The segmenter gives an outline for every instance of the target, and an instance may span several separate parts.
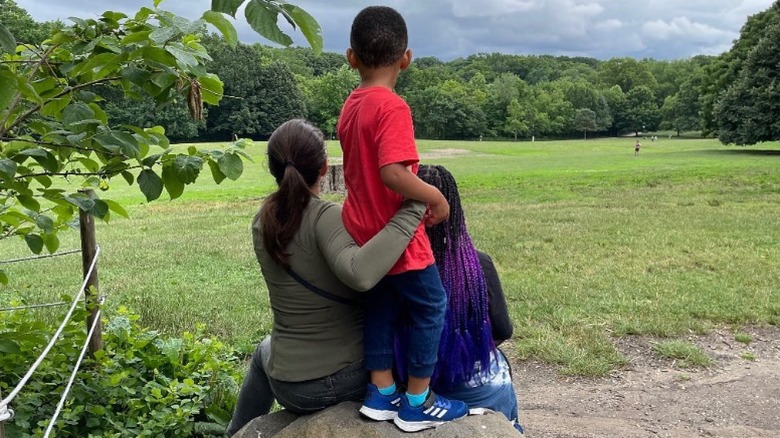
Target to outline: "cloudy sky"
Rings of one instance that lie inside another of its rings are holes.
[[[385,0],[379,3],[397,8],[406,19],[410,34],[410,45],[416,56],[432,56],[447,60],[479,53],[545,54],[595,57],[601,59],[626,56],[638,58],[678,59],[700,54],[718,54],[729,49],[748,16],[767,9],[774,0],[403,0]],[[289,0],[313,15],[323,27],[325,51],[342,53],[348,45],[350,21],[361,8],[378,2],[355,0]],[[65,19],[70,16],[95,17],[107,9],[134,13],[142,6],[152,6],[152,0],[124,0],[117,2],[94,0],[17,0],[36,20]],[[160,7],[191,19],[198,18],[210,5],[210,0],[165,0]],[[242,42],[261,41],[241,18],[235,22]],[[299,35],[292,35],[299,45],[305,40]],[[285,25],[282,30],[294,32]]]

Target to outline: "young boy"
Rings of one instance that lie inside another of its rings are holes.
[[[449,206],[440,191],[416,177],[419,158],[416,148],[410,108],[393,90],[400,72],[409,66],[412,54],[407,48],[408,37],[405,21],[393,8],[376,6],[363,9],[353,21],[347,57],[350,65],[359,71],[362,83],[349,96],[342,109],[338,124],[338,132],[342,148],[347,195],[342,214],[345,227],[360,245],[377,233],[399,208],[404,197],[428,203],[429,208],[423,221],[430,226],[449,217]],[[423,224],[421,224],[403,255],[385,278],[367,296],[364,335],[365,364],[371,379],[361,413],[375,420],[393,420],[404,432],[423,430],[466,415],[468,410],[464,402],[448,400],[431,392],[428,386],[437,358],[437,352],[444,320],[446,297]],[[409,371],[407,392],[401,395],[395,384],[392,372],[393,360],[394,327],[402,304],[412,329],[407,365]]]

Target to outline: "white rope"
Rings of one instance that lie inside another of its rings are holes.
[[[0,407],[0,422],[2,422],[13,419],[15,414],[13,410],[9,408],[5,407]]]
[[[0,312],[10,311],[23,310],[41,308],[61,306],[68,304],[65,302],[56,302],[54,303],[40,304],[24,306],[0,308]]]
[[[8,264],[26,261],[57,257],[78,253],[82,251],[79,249],[76,250],[72,250],[63,252],[34,256],[0,261],[0,264]]]
[[[87,335],[85,342],[73,371],[60,399],[53,416],[44,434],[44,438],[48,438],[64,405],[70,390],[86,353],[89,343],[100,320],[101,311],[99,310],[95,313],[95,318]]]
[[[34,372],[49,352],[60,335],[71,316],[86,288],[87,283],[92,274],[100,252],[100,247],[98,246],[94,257],[80,289],[64,319],[47,346],[19,383],[6,398],[0,401],[0,412],[1,414],[10,403],[23,388],[31,377]]]

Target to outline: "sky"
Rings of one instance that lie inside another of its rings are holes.
[[[381,4],[393,7],[403,15],[409,29],[409,45],[415,57],[432,56],[446,61],[479,53],[490,53],[583,56],[605,59],[616,57],[651,58],[667,60],[688,58],[699,54],[716,55],[729,49],[748,16],[767,9],[775,0],[386,0],[382,3],[356,0],[288,0],[315,16],[322,28],[325,51],[343,53],[349,45],[349,32],[352,19],[363,8],[370,5]],[[104,0],[16,0],[38,21],[61,19],[65,22],[71,16],[83,18],[96,17],[107,9],[133,13],[143,6],[152,7],[152,0],[123,0],[119,2],[108,2]],[[210,6],[210,0],[164,0],[160,7],[190,19],[198,19]],[[241,14],[234,24],[243,43],[264,42],[246,23]],[[294,39],[297,45],[306,45],[303,37],[284,22],[279,26]]]

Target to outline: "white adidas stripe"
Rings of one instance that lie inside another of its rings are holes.
[[[439,414],[438,416],[437,414],[437,418],[441,418],[449,411],[446,409],[442,409],[442,410]]]
[[[423,414],[429,414],[435,409],[439,409],[434,406],[432,406],[423,412],[425,413]]]

